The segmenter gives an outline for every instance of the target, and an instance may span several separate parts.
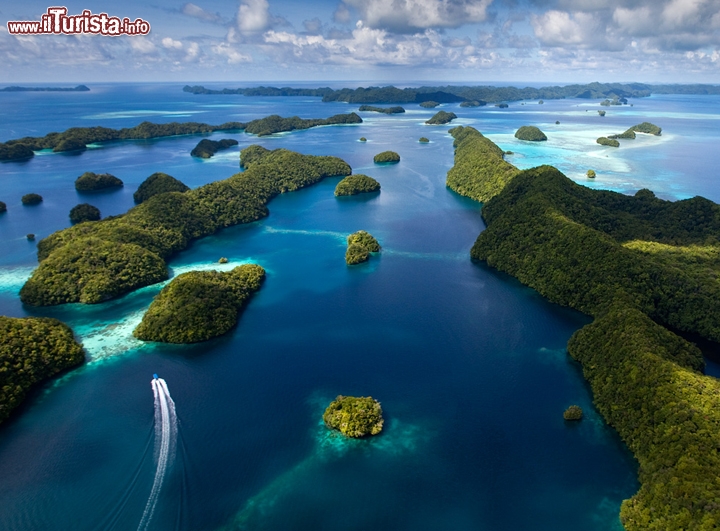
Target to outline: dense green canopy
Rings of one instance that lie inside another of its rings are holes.
[[[30,206],[38,205],[43,201],[43,197],[41,195],[34,193],[30,193],[22,196],[21,201],[23,205]]]
[[[514,136],[519,139],[529,141],[546,141],[547,137],[540,129],[534,126],[521,126],[516,132]]]
[[[66,325],[56,319],[35,317],[15,318],[0,316],[0,396],[0,422],[4,421],[13,409],[19,405],[31,387],[67,369],[81,364],[84,360],[82,346],[75,341],[72,330]]]
[[[431,125],[441,125],[449,123],[454,119],[458,117],[452,112],[441,111],[436,112],[436,114],[424,123]]]
[[[360,230],[350,235],[347,239],[348,246],[346,252],[346,263],[349,265],[359,264],[368,260],[371,252],[379,252],[381,248],[377,240],[369,233],[363,230]]]
[[[207,271],[193,271],[182,274],[175,278],[156,296],[142,320],[133,333],[137,338],[147,341],[174,343],[191,343],[203,341],[225,334],[235,327],[241,310],[254,292],[258,290],[265,276],[264,268],[254,264],[240,265],[229,272]]]
[[[385,151],[375,155],[373,159],[375,163],[398,163],[400,160],[400,155],[393,151]]]
[[[122,180],[110,174],[98,174],[91,172],[86,172],[76,179],[75,184],[76,191],[89,192],[121,187],[125,186]]]
[[[179,180],[167,174],[160,172],[156,172],[148,177],[146,180],[141,183],[137,190],[133,195],[135,203],[141,203],[156,195],[171,192],[177,192],[184,193],[191,189]]]
[[[184,193],[172,192],[154,196],[124,214],[93,223],[84,223],[56,232],[38,243],[39,266],[20,291],[22,302],[33,305],[51,305],[72,302],[96,303],[166,279],[168,274],[165,260],[189,246],[193,240],[216,232],[225,227],[257,220],[267,215],[267,202],[278,194],[299,189],[317,182],[325,177],[350,175],[351,169],[345,162],[335,157],[306,156],[282,149],[270,151],[259,146],[251,146],[240,153],[246,170],[225,180],[214,182]]]
[[[371,177],[361,174],[355,174],[343,178],[336,186],[334,194],[336,196],[345,196],[378,191],[381,187],[379,182]]]
[[[201,158],[210,158],[218,151],[227,149],[233,146],[238,145],[238,141],[233,139],[222,139],[218,141],[215,141],[207,139],[202,139],[191,152],[191,156]]]
[[[382,417],[382,409],[379,402],[371,397],[352,397],[340,395],[327,407],[323,415],[323,420],[329,428],[337,430],[345,436],[356,438],[379,434],[382,430],[384,421]]]
[[[100,210],[96,207],[87,203],[83,203],[77,205],[71,209],[69,215],[70,221],[74,224],[89,221],[97,221],[101,219],[101,215]]]

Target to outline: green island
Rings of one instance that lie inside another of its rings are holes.
[[[384,421],[382,417],[382,409],[380,403],[371,397],[352,397],[339,395],[326,409],[323,415],[323,420],[328,428],[335,430],[348,437],[359,438],[379,434],[382,430]]]
[[[428,143],[431,141],[426,137],[420,137],[418,141],[421,143]]]
[[[35,234],[33,233],[29,233],[26,235],[26,239],[29,241],[34,241],[35,239]]]
[[[0,213],[5,213],[7,210],[7,206],[5,202],[0,201]]]
[[[360,230],[348,236],[347,241],[348,246],[346,252],[345,258],[348,265],[355,265],[366,261],[370,258],[370,253],[379,252],[381,248],[377,240],[369,233],[363,230]]]
[[[53,132],[41,137],[27,137],[10,140],[0,144],[0,161],[22,161],[34,156],[34,151],[51,148],[53,152],[82,151],[89,144],[114,142],[124,140],[145,140],[184,135],[208,134],[220,131],[238,131],[243,130],[247,133],[263,136],[281,132],[306,129],[317,126],[362,123],[362,119],[355,113],[334,115],[326,119],[302,119],[298,117],[285,118],[274,115],[244,123],[238,122],[229,122],[219,125],[211,125],[195,122],[156,124],[147,121],[131,128],[113,129],[99,126],[93,127],[73,127],[61,133]]]
[[[366,137],[360,137],[359,141],[361,142],[365,142],[367,141]]]
[[[371,177],[363,174],[353,174],[342,179],[337,185],[334,192],[334,196],[346,196],[379,191],[381,187],[379,182]]]
[[[435,115],[425,122],[425,124],[432,125],[441,125],[449,123],[454,119],[458,117],[452,112],[447,112],[440,110]]]
[[[540,129],[534,126],[521,126],[516,132],[514,136],[520,140],[531,141],[546,141],[547,137]]]
[[[34,87],[12,86],[4,87],[0,92],[28,92],[26,91],[34,92],[38,91],[45,92],[85,92],[91,90],[85,85],[79,85],[74,87]]]
[[[102,174],[98,174],[91,172],[85,172],[75,180],[75,189],[82,192],[92,192],[115,188],[120,188],[124,186],[124,184],[122,180],[108,173]]]
[[[84,223],[56,232],[38,243],[39,265],[20,291],[20,299],[28,305],[47,306],[73,302],[98,303],[168,278],[167,260],[190,245],[193,240],[212,234],[226,227],[254,221],[268,215],[267,203],[278,194],[296,190],[318,182],[326,177],[350,175],[351,168],[337,157],[309,156],[282,149],[271,151],[255,145],[241,151],[241,161],[246,170],[227,179],[211,183],[184,193],[172,192],[154,196],[131,209],[124,215],[110,217],[94,223]]]
[[[617,139],[605,137],[599,137],[596,141],[596,143],[605,146],[615,147],[619,147],[621,145],[620,144]]]
[[[564,411],[563,416],[564,420],[569,421],[580,421],[583,417],[583,409],[576,405],[571,405]]]
[[[614,427],[638,460],[640,491],[622,504],[620,517],[626,531],[709,530],[720,526],[720,482],[716,481],[720,458],[720,380],[702,374],[704,363],[700,350],[677,333],[720,342],[720,282],[720,206],[702,197],[673,202],[660,200],[650,190],[641,190],[633,196],[578,186],[554,167],[542,166],[520,171],[497,187],[501,152],[487,148],[471,155],[481,133],[455,132],[456,170],[464,173],[462,179],[448,177],[448,186],[465,195],[484,201],[482,214],[488,228],[479,235],[471,251],[471,257],[514,276],[551,301],[580,310],[596,319],[573,335],[568,344],[568,353],[582,365],[583,373],[592,388],[595,405],[610,426]],[[457,163],[469,158],[486,159],[473,167]],[[455,187],[455,182],[473,182],[473,186]]]
[[[359,107],[359,112],[375,112],[387,114],[398,114],[406,112],[404,108],[400,106],[389,107],[385,108],[368,105],[363,105]]]
[[[594,178],[596,177],[596,173],[594,170],[590,169],[588,171],[587,169],[586,176],[589,178]]]
[[[34,193],[30,193],[22,196],[21,203],[26,206],[32,206],[40,204],[43,200],[43,197],[41,195]]]
[[[597,111],[599,115],[599,116],[604,117],[606,115],[606,111],[604,110],[599,110]]]
[[[653,85],[641,83],[605,83],[594,82],[586,84],[574,84],[562,86],[550,86],[538,88],[530,87],[519,88],[512,86],[499,87],[491,86],[450,86],[409,88],[399,89],[393,86],[348,88],[334,90],[327,87],[314,89],[259,87],[214,90],[199,86],[184,86],[183,91],[195,94],[236,94],[248,96],[302,96],[321,97],[324,102],[340,101],[350,103],[419,103],[430,100],[446,103],[469,101],[488,102],[493,103],[506,101],[566,99],[571,98],[602,100],[606,99],[613,100],[648,97],[654,94],[720,94],[720,86],[705,84],[663,84]]]
[[[509,106],[508,104],[503,102],[504,103],[497,103],[496,102],[495,107],[501,108],[508,108]]]
[[[175,278],[156,296],[139,324],[133,332],[134,337],[146,341],[186,344],[205,341],[226,333],[236,326],[241,311],[250,298],[260,287],[265,275],[264,268],[255,264],[240,265],[229,272],[207,271],[192,271],[182,274]]]
[[[65,370],[81,364],[84,360],[83,348],[74,338],[72,330],[65,324],[55,319],[34,317],[16,318],[0,316],[0,337],[4,338],[0,344],[0,423],[7,419],[13,409],[19,405],[33,386],[52,377]]]
[[[440,105],[440,103],[436,101],[423,101],[418,105],[424,108],[434,108]]]
[[[143,181],[133,195],[135,203],[141,203],[156,195],[164,193],[175,192],[183,193],[189,191],[189,187],[177,179],[167,174],[160,172],[156,172]]]
[[[210,158],[218,151],[227,149],[233,146],[238,145],[238,141],[233,139],[222,139],[218,141],[215,141],[207,139],[202,139],[191,152],[191,156],[201,158]]]
[[[182,135],[207,134],[217,131],[243,130],[246,124],[235,122],[230,122],[216,126],[195,122],[156,124],[147,121],[131,128],[113,129],[99,126],[91,127],[72,127],[61,133],[53,132],[41,137],[25,137],[0,143],[0,161],[7,161],[24,160],[33,156],[35,151],[46,149],[51,149],[55,152],[84,150],[87,144],[112,142],[123,140],[143,140]]]
[[[624,133],[613,135],[609,135],[608,138],[613,139],[635,139],[637,132],[649,134],[656,136],[661,136],[662,129],[654,124],[648,122],[644,122],[628,128]]]
[[[332,116],[326,119],[302,119],[296,116],[288,118],[284,118],[278,115],[273,115],[247,123],[244,128],[246,133],[254,134],[258,136],[266,136],[276,133],[307,129],[318,126],[348,124],[358,124],[364,122],[355,112],[347,114],[340,114]]]
[[[483,101],[473,100],[471,101],[464,101],[459,104],[459,107],[464,108],[471,108],[476,107],[483,106],[487,104],[487,102]]]
[[[83,203],[77,205],[70,210],[69,216],[71,223],[75,224],[88,221],[97,221],[101,219],[101,215],[100,210],[96,207],[87,203]]]
[[[401,160],[399,154],[393,151],[386,151],[379,153],[374,156],[374,163],[378,164],[387,163],[397,163]]]

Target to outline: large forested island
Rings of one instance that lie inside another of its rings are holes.
[[[265,276],[265,270],[257,264],[248,264],[239,266],[228,272],[208,271],[193,271],[179,275],[168,284],[155,298],[138,326],[132,333],[141,340],[171,343],[193,343],[203,341],[225,334],[235,326],[240,312],[253,293],[258,290]]]
[[[0,161],[22,161],[33,157],[36,150],[51,149],[55,152],[78,151],[86,150],[87,144],[112,142],[122,140],[143,140],[183,135],[208,134],[220,131],[240,131],[261,136],[325,125],[350,124],[362,123],[362,119],[355,113],[333,115],[326,119],[302,119],[295,117],[285,118],[274,115],[244,123],[238,122],[229,122],[219,125],[211,125],[195,122],[156,124],[149,122],[143,122],[137,126],[131,128],[113,129],[99,126],[95,127],[73,127],[61,133],[54,132],[41,137],[25,137],[0,143]]]
[[[420,103],[430,100],[442,103],[466,102],[475,102],[479,105],[509,101],[576,98],[593,99],[597,100],[647,97],[653,94],[720,94],[720,86],[696,84],[692,85],[652,85],[641,83],[602,83],[595,82],[587,84],[577,84],[536,88],[532,87],[456,86],[424,87],[399,89],[393,86],[360,88],[354,89],[346,88],[335,90],[328,88],[308,89],[260,87],[213,90],[198,86],[185,86],[182,90],[196,94],[232,94],[250,96],[308,96],[321,97],[324,102],[339,101],[350,103]]]
[[[406,112],[404,108],[400,106],[386,107],[379,107],[368,105],[361,105],[358,110],[361,112],[376,112],[386,114],[400,114]]]
[[[91,90],[85,85],[79,85],[74,87],[34,87],[14,86],[10,86],[0,89],[0,92],[86,92]]]
[[[259,146],[251,146],[241,151],[241,161],[246,170],[227,179],[214,182],[184,193],[172,192],[155,195],[122,215],[96,222],[82,224],[56,232],[38,243],[39,265],[20,291],[21,300],[26,304],[44,306],[73,302],[98,303],[168,278],[166,261],[176,253],[188,247],[193,240],[213,233],[225,227],[257,220],[267,215],[267,202],[278,194],[299,189],[331,176],[345,176],[351,174],[351,168],[337,157],[308,156],[283,149],[270,151]]]
[[[66,325],[56,319],[31,317],[23,318],[15,318],[0,316],[0,382],[0,423],[6,419],[14,408],[18,406],[32,386],[53,376],[64,370],[81,364],[84,359],[82,346],[75,341],[72,330]]]
[[[720,342],[720,285],[717,280],[720,269],[720,206],[701,197],[674,202],[660,200],[648,189],[631,196],[579,186],[548,165],[521,171],[502,160],[502,151],[471,127],[453,128],[456,150],[456,165],[448,174],[448,187],[485,203],[482,213],[487,225],[471,249],[471,257],[514,276],[554,302],[572,307],[593,316],[596,320],[576,333],[567,346],[572,357],[579,361],[594,393],[595,404],[610,425],[615,428],[639,461],[641,490],[621,507],[621,520],[627,531],[708,530],[720,527],[720,482],[716,481],[720,462],[720,381],[702,374],[704,363],[700,350],[675,332]]]

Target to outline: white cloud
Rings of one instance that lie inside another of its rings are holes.
[[[344,0],[344,3],[357,9],[364,23],[373,28],[379,28],[399,32],[413,32],[429,28],[456,28],[466,24],[482,22],[487,19],[487,9],[494,0]]]
[[[151,54],[157,51],[155,44],[149,39],[145,37],[132,37],[129,42],[132,49],[140,53],[145,54]]]
[[[212,52],[221,57],[226,58],[226,63],[231,64],[248,63],[253,61],[251,57],[240,52],[236,49],[232,47],[227,43],[222,43],[212,47]]]
[[[163,46],[167,49],[176,49],[178,50],[183,48],[183,45],[181,41],[178,41],[173,39],[169,37],[166,37],[161,40]]]
[[[333,15],[333,20],[338,23],[344,24],[350,22],[350,13],[347,6],[342,2],[338,4],[338,5]]]
[[[592,16],[586,13],[579,13],[571,14],[563,11],[551,10],[542,15],[532,17],[532,24],[535,35],[543,45],[552,46],[581,45],[587,40],[588,34],[594,25]]]
[[[221,23],[222,19],[219,14],[215,14],[207,12],[202,8],[192,3],[186,3],[182,8],[182,13],[186,15],[206,21],[211,22],[217,23]]]
[[[657,30],[657,20],[654,20],[649,6],[645,6],[634,9],[629,9],[622,7],[616,8],[613,13],[613,21],[617,26],[619,30],[626,34],[636,36],[645,36],[654,34]]]
[[[237,23],[240,31],[244,33],[255,33],[260,32],[268,28],[270,24],[270,16],[268,11],[269,5],[267,0],[243,0],[239,7]]]

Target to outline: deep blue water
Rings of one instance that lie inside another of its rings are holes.
[[[267,281],[245,311],[236,330],[220,339],[192,346],[141,344],[130,333],[161,286],[152,286],[103,305],[34,309],[21,306],[16,293],[35,265],[35,244],[24,237],[29,231],[42,237],[69,225],[68,210],[79,202],[92,202],[106,215],[122,213],[132,206],[132,193],[151,172],[164,171],[195,187],[239,172],[237,147],[202,162],[189,157],[198,136],[111,144],[74,156],[42,153],[27,163],[0,164],[0,199],[9,205],[0,219],[0,313],[13,316],[50,315],[71,324],[87,348],[89,363],[38,390],[0,432],[0,528],[9,530],[50,529],[62,530],[137,529],[155,477],[152,373],[166,379],[179,419],[177,450],[148,529],[166,530],[271,529],[561,531],[622,529],[617,518],[620,502],[638,490],[635,460],[594,409],[579,368],[565,353],[567,339],[590,319],[548,302],[510,277],[469,261],[469,249],[483,226],[479,204],[448,191],[443,182],[453,160],[449,126],[429,127],[422,123],[435,112],[412,105],[400,117],[363,113],[363,125],[319,128],[261,139],[242,134],[212,136],[237,138],[242,148],[253,143],[345,158],[355,171],[379,179],[383,191],[367,198],[334,198],[335,179],[272,200],[269,217],[201,240],[171,261],[172,272],[232,266],[252,260],[267,269]],[[514,154],[509,160],[521,167],[552,163],[581,183],[630,193],[647,186],[668,199],[700,194],[720,201],[720,188],[712,180],[711,148],[718,142],[719,97],[664,96],[633,101],[634,107],[612,108],[600,119],[597,104],[575,100],[515,103],[508,110],[443,106]],[[181,84],[91,86],[91,93],[9,93],[0,95],[0,140],[90,125],[129,127],[143,121],[242,121],[273,114],[324,117],[358,107],[310,98],[247,98],[240,96],[195,96],[181,92]],[[369,441],[344,441],[329,434],[319,422],[324,407],[338,394],[373,396],[382,402],[387,424],[383,434]],[[344,263],[345,236],[361,228],[377,236],[384,250],[365,265],[349,268]],[[616,150],[595,145],[596,136],[623,130],[646,119],[663,127],[663,137],[643,137]],[[84,171],[109,172],[126,181],[123,190],[87,196],[76,193],[72,181]],[[544,145],[525,144],[511,137],[518,125],[538,124],[550,137]],[[373,155],[388,148],[401,153],[402,162],[393,166],[373,166]],[[578,425],[566,425],[561,414],[570,403],[582,406],[587,417]],[[20,196],[35,191],[46,198],[39,207],[22,207]],[[583,176],[589,167],[599,174],[593,183]],[[221,255],[231,260],[226,266],[216,265]]]

